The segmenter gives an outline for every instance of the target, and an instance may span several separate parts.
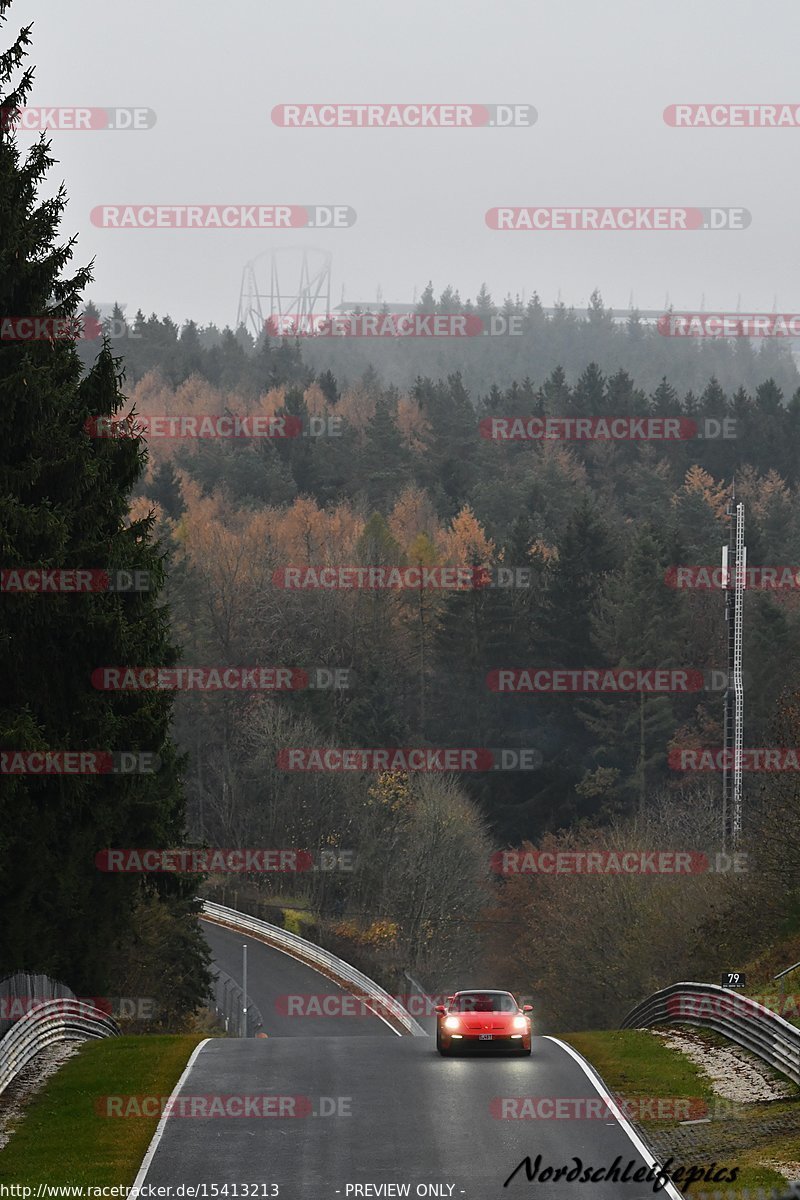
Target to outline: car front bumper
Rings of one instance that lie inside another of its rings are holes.
[[[452,1050],[467,1049],[476,1051],[509,1050],[529,1050],[531,1046],[531,1034],[527,1033],[517,1037],[501,1034],[493,1034],[491,1040],[482,1040],[478,1033],[466,1033],[459,1037],[443,1031],[440,1037],[443,1048]]]

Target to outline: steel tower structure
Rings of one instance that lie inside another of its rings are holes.
[[[725,616],[727,628],[728,677],[724,700],[724,735],[722,833],[723,851],[736,848],[742,829],[742,762],[744,695],[742,672],[743,597],[746,581],[746,547],[744,543],[744,504],[735,502],[735,492],[732,492],[727,511],[730,520],[728,544],[722,547],[722,585],[725,591]]]
[[[316,247],[284,247],[266,251],[246,263],[243,269],[236,325],[237,330],[242,324],[257,338],[264,330],[267,319],[271,317],[297,321],[329,314],[331,310],[330,279],[332,253]]]

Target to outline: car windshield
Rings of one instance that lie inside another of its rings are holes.
[[[518,1007],[513,997],[507,993],[463,993],[455,997],[450,1010],[463,1013],[476,1012],[514,1012]]]

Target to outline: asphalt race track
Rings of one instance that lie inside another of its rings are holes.
[[[199,1050],[177,1094],[184,1097],[275,1097],[261,1116],[172,1116],[162,1122],[161,1136],[142,1182],[151,1185],[207,1185],[206,1196],[213,1197],[212,1184],[276,1184],[277,1193],[266,1186],[257,1196],[276,1194],[284,1200],[334,1200],[339,1197],[418,1195],[484,1200],[505,1197],[526,1197],[643,1200],[654,1195],[652,1182],[528,1182],[523,1167],[505,1189],[503,1183],[525,1157],[542,1155],[541,1168],[569,1166],[580,1156],[584,1166],[609,1167],[618,1155],[635,1170],[649,1165],[623,1127],[611,1118],[530,1120],[499,1119],[499,1097],[599,1098],[591,1081],[570,1054],[552,1039],[535,1038],[531,1058],[491,1057],[439,1058],[431,1037],[397,1036],[379,1017],[286,1017],[276,1012],[276,998],[290,994],[335,993],[336,986],[288,956],[238,934],[203,923],[218,965],[239,979],[242,941],[248,941],[248,993],[263,1015],[266,1039],[212,1039]],[[379,1189],[385,1184],[408,1185],[408,1191]],[[671,1188],[658,1195],[677,1197]]]
[[[270,1037],[342,1036],[346,1037],[383,1035],[398,1038],[379,1016],[288,1016],[283,1014],[288,1005],[281,1003],[281,998],[329,995],[346,999],[348,995],[333,982],[288,955],[246,935],[241,935],[208,921],[203,921],[202,925],[217,965],[241,984],[242,974],[242,945],[246,943],[248,948],[248,998],[260,1011],[263,1022],[263,1031]]]

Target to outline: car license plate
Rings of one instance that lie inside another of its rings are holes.
[[[488,1041],[493,1040],[493,1035],[490,1033],[486,1034],[479,1034],[479,1040],[484,1041]]]

